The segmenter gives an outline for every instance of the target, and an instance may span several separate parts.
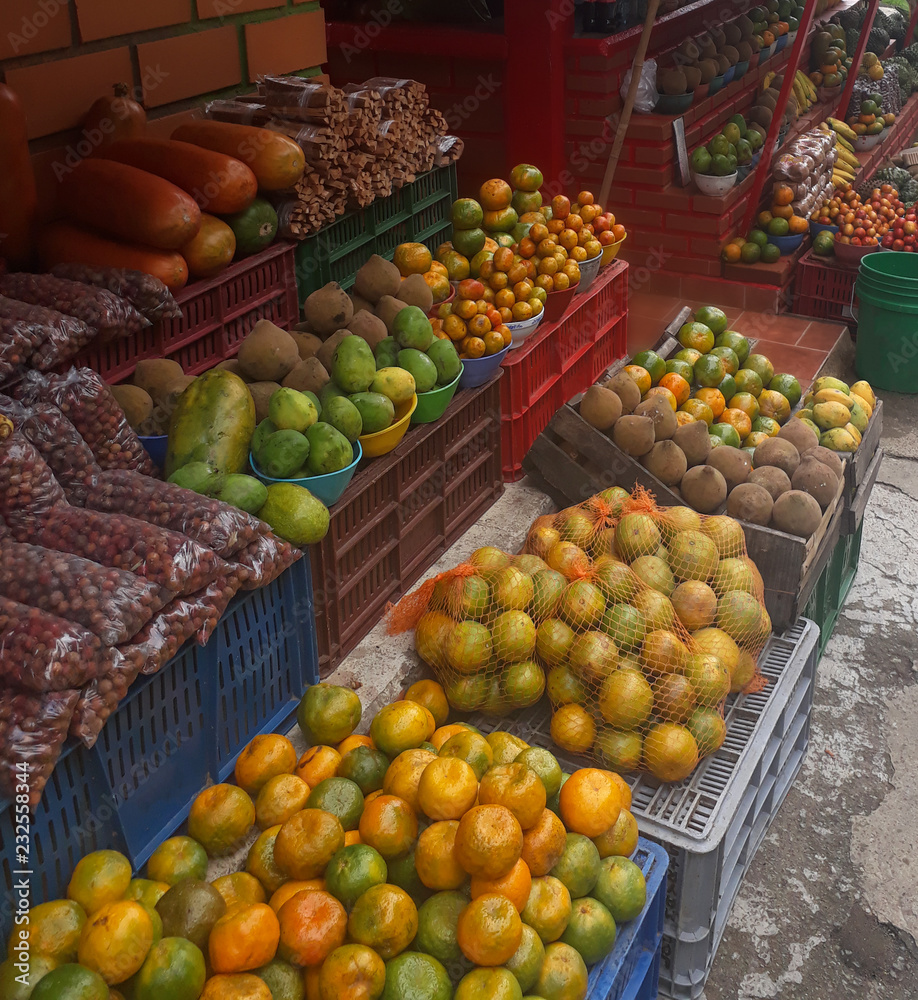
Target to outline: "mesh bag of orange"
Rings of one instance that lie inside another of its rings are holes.
[[[415,629],[415,648],[443,686],[451,706],[460,711],[481,711],[490,715],[501,716],[537,703],[545,691],[545,672],[534,657],[537,633],[544,598],[537,575],[547,568],[542,558],[527,554],[512,555],[489,545],[472,552],[468,561],[428,581],[389,610],[387,619],[390,635]]]
[[[534,522],[521,555],[512,556],[493,548],[476,549],[467,562],[425,584],[389,612],[390,632],[415,627],[415,648],[443,684],[453,708],[501,715],[537,702],[545,685],[552,707],[551,737],[560,748],[591,758],[618,772],[649,770],[662,781],[678,781],[690,774],[701,758],[717,750],[726,736],[722,705],[729,692],[752,691],[763,685],[755,661],[771,630],[760,574],[746,554],[742,526],[727,516],[704,517],[687,507],[658,509],[651,494],[638,487],[632,495],[616,486],[580,504]]]
[[[615,771],[648,770],[662,781],[680,781],[692,772],[701,758],[720,748],[726,734],[722,705],[728,693],[758,690],[764,683],[755,662],[771,631],[760,573],[747,555],[741,524],[727,516],[703,516],[688,507],[658,508],[652,495],[638,486],[632,494],[616,486],[575,507],[536,520],[527,537],[525,553],[542,558],[548,567],[536,574],[552,595],[537,620],[536,657],[546,668],[548,694],[552,704],[551,736],[561,748],[597,759]]]

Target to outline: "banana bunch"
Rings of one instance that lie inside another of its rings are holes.
[[[820,130],[834,137],[837,156],[833,169],[832,179],[835,186],[843,188],[848,184],[853,182],[857,172],[860,168],[860,164],[855,155],[851,144],[840,132],[835,130],[824,121],[820,126]]]
[[[793,89],[797,102],[798,107],[802,113],[807,110],[818,101],[816,89],[811,80],[804,74],[798,70],[795,75],[793,83]]]
[[[853,143],[857,137],[853,130],[844,122],[833,117],[828,117],[826,120],[831,129],[845,138],[848,142]]]

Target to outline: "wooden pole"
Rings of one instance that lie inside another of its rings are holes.
[[[599,205],[607,206],[612,183],[617,165],[625,139],[639,84],[651,33],[659,5],[660,0],[649,0],[644,25],[632,65],[630,83],[607,164],[600,191]]]
[[[879,5],[879,0],[867,0],[867,7],[864,21],[861,27],[856,49],[840,100],[834,112],[834,117],[845,120],[859,70],[865,53],[870,31],[872,27]]]
[[[783,82],[765,141],[762,147],[760,159],[755,168],[753,183],[748,195],[748,200],[741,233],[745,234],[753,227],[759,208],[759,203],[766,184],[772,175],[773,161],[776,150],[779,131],[793,86],[794,77],[800,65],[811,27],[814,21],[815,2],[807,6],[801,19],[789,58],[780,71],[783,75]]]

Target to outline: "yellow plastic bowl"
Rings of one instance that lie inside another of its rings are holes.
[[[609,263],[616,258],[621,247],[627,238],[627,233],[621,240],[615,243],[604,246],[602,252],[602,257],[600,267],[604,267]]]
[[[372,434],[361,436],[359,440],[363,450],[364,457],[374,458],[387,454],[396,448],[401,441],[408,429],[411,417],[417,406],[417,393],[409,400],[395,406],[395,420],[390,427]]]

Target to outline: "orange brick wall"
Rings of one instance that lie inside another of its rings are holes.
[[[315,0],[41,0],[0,0],[0,78],[16,91],[25,107],[42,201],[47,205],[53,190],[55,165],[87,140],[80,128],[81,118],[96,98],[110,93],[114,83],[127,83],[147,110],[153,134],[169,136],[176,123],[189,115],[209,98],[251,91],[258,77],[266,73],[319,72],[327,59],[324,14]]]

